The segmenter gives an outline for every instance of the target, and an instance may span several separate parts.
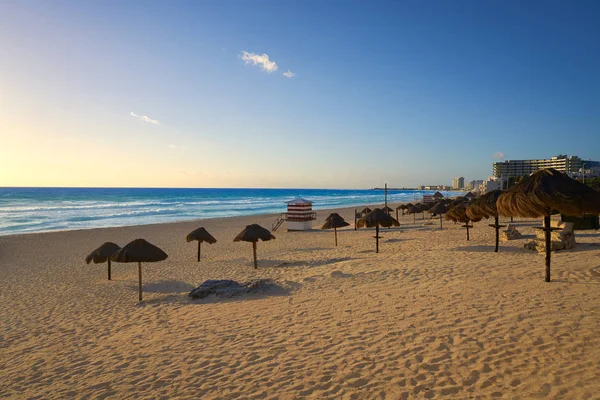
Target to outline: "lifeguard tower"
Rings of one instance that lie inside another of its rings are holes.
[[[312,229],[312,221],[316,220],[316,213],[312,209],[312,202],[302,198],[296,198],[296,199],[286,202],[287,206],[287,212],[280,214],[272,227],[272,231],[276,231],[285,220],[287,223],[287,231],[303,231]]]

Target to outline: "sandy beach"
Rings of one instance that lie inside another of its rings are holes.
[[[494,233],[486,220],[476,223],[468,243],[461,225],[445,221],[441,231],[438,220],[418,216],[415,224],[412,216],[400,217],[401,228],[381,229],[380,253],[375,254],[374,229],[354,230],[353,225],[338,231],[339,246],[335,248],[333,231],[286,232],[284,224],[275,234],[276,240],[258,243],[259,269],[252,268],[252,244],[232,242],[246,224],[257,223],[270,229],[275,215],[227,218],[191,222],[6,236],[0,238],[0,398],[86,398],[319,399],[493,398],[514,399],[598,399],[600,385],[600,232],[576,231],[577,248],[552,254],[553,283],[544,283],[544,256],[522,248],[533,236],[538,220],[515,219],[524,239],[500,243],[500,253],[493,253]],[[112,241],[122,246],[135,238],[143,238],[163,249],[170,257],[164,262],[144,265],[144,302],[137,303],[137,265],[113,263],[111,282],[106,279],[106,264],[85,265],[84,256],[104,242]],[[186,294],[207,279],[249,280],[257,278],[272,278],[283,288],[277,292],[222,299],[190,300]],[[202,246],[202,262],[196,262],[196,243],[186,243],[185,235],[203,225],[219,242]],[[330,211],[319,211],[314,227],[319,228]],[[352,225],[353,208],[337,210]]]

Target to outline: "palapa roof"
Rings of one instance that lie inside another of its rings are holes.
[[[429,213],[436,214],[445,214],[448,210],[448,206],[445,204],[441,202],[440,202],[438,203],[437,203],[427,211],[431,212]]]
[[[264,241],[268,241],[275,238],[275,236],[271,234],[271,232],[257,224],[249,225],[243,230],[234,238],[234,242],[242,241],[251,242],[257,242],[260,240]]]
[[[168,256],[163,250],[143,239],[136,239],[126,245],[111,256],[110,260],[123,263],[134,262],[155,262],[165,260]]]
[[[477,222],[482,218],[478,218],[470,219],[466,214],[466,210],[470,203],[466,201],[450,208],[445,215],[446,220],[451,220],[455,222],[461,222],[463,223],[467,221],[467,217],[470,221]]]
[[[500,190],[494,190],[489,192],[488,192],[473,200],[466,210],[466,214],[470,219],[483,218],[497,217],[498,215],[496,204],[498,198],[503,192]]]
[[[408,213],[411,214],[417,213],[421,212],[421,210],[420,206],[416,205],[412,205],[409,209],[408,207]]]
[[[464,197],[467,199],[472,199],[476,197],[475,194],[471,193],[473,192],[468,192]]]
[[[339,228],[351,225],[343,219],[338,213],[331,213],[327,218],[325,223],[322,227],[322,229],[328,229]]]
[[[186,239],[187,243],[195,240],[201,242],[199,243],[206,242],[212,244],[216,243],[217,241],[204,227],[200,227],[187,235]]]
[[[361,212],[362,214],[366,214],[372,212],[372,211],[369,207],[365,207]]]
[[[434,193],[433,197],[436,198],[442,198],[444,197],[443,194],[442,194],[438,191],[435,193]]]
[[[389,213],[394,211],[393,209],[387,206],[386,206],[382,208],[382,212],[383,210],[384,212]]]
[[[407,205],[403,204],[401,204],[397,207],[395,208],[398,209],[404,210],[408,208]]]
[[[369,228],[374,227],[378,224],[380,226],[387,227],[396,226],[400,226],[399,222],[394,218],[379,208],[375,208],[374,210],[358,220],[357,223],[357,228],[367,227]]]
[[[92,261],[95,263],[103,263],[107,261],[114,253],[121,249],[118,245],[112,242],[106,242],[93,251],[87,256],[85,260],[88,265]]]
[[[286,204],[291,205],[309,204],[313,204],[313,202],[299,197],[292,200],[286,202]]]
[[[498,212],[505,216],[518,216],[535,218],[548,215],[553,211],[569,216],[581,216],[585,214],[600,214],[600,193],[586,185],[573,179],[555,169],[543,169],[537,171],[528,177],[523,178],[519,183],[500,195],[497,201]]]

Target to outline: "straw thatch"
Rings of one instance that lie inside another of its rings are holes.
[[[86,263],[89,264],[90,262],[97,263],[102,263],[110,261],[110,257],[116,252],[121,249],[118,245],[112,242],[106,242],[90,253],[85,259]]]
[[[391,208],[387,206],[386,206],[382,208],[382,212],[383,211],[388,214],[393,213],[394,210]]]
[[[378,226],[388,227],[395,226],[400,226],[399,222],[395,218],[385,213],[382,209],[376,208],[374,210],[366,215],[357,222],[359,228],[366,227],[370,228]]]
[[[163,250],[143,239],[136,239],[126,245],[115,253],[110,257],[112,261],[123,263],[136,262],[156,262],[165,260],[168,256]]]
[[[499,213],[505,216],[515,216],[535,218],[543,216],[548,216],[554,211],[565,215],[581,217],[585,214],[600,214],[600,193],[586,185],[573,179],[562,173],[553,169],[542,169],[529,176],[524,178],[517,184],[498,197],[497,205]]]
[[[477,196],[471,192],[468,192],[464,197],[469,200],[471,200],[475,198]]]
[[[444,198],[443,194],[442,194],[438,191],[432,196],[436,199],[440,199]]]
[[[331,213],[327,218],[325,223],[322,227],[322,229],[332,229],[344,227],[351,225],[343,219],[338,213]]]
[[[187,235],[186,239],[187,243],[195,240],[198,241],[197,261],[200,261],[201,257],[201,243],[206,242],[210,244],[216,243],[217,241],[204,227],[200,227]]]
[[[451,203],[453,206],[458,205],[468,200],[466,198],[462,196],[457,196],[459,197],[454,198]]]
[[[498,197],[503,193],[501,190],[494,190],[489,192],[488,192],[473,200],[466,210],[467,216],[472,220],[479,218],[486,218],[494,217],[498,216],[497,206],[496,205]]]
[[[125,246],[112,255],[110,258],[113,261],[125,263],[134,262],[138,262],[139,292],[139,301],[142,301],[142,262],[156,262],[165,260],[168,256],[166,253],[156,246],[143,239],[136,239]]]
[[[85,259],[86,263],[94,262],[95,264],[100,263],[107,262],[107,272],[108,280],[111,280],[111,262],[110,257],[121,248],[118,245],[112,242],[106,242],[103,244],[88,255]]]
[[[408,208],[406,204],[402,204],[400,205],[395,209],[406,210]]]
[[[252,224],[247,226],[243,231],[234,238],[234,242],[243,241],[252,242],[253,246],[253,253],[254,267],[256,270],[257,266],[256,245],[258,240],[267,241],[275,239],[275,236],[273,235],[266,229],[257,224]]]
[[[193,231],[186,236],[186,240],[187,242],[196,241],[201,242],[199,243],[206,242],[212,244],[216,243],[218,241],[203,227],[201,227]]]
[[[435,215],[441,214],[445,214],[448,210],[448,206],[445,204],[440,202],[433,205],[428,211],[432,214],[437,214]]]
[[[363,216],[373,211],[368,207],[365,207],[361,212],[360,210],[360,214]]]
[[[268,241],[276,238],[271,233],[271,232],[257,224],[249,225],[241,232],[234,238],[234,242],[243,241],[257,243],[259,240]]]
[[[482,219],[480,217],[472,219],[466,215],[466,210],[470,203],[468,202],[463,202],[450,208],[447,212],[445,216],[447,220],[451,220],[455,222],[460,222],[465,223],[468,221],[478,222]]]

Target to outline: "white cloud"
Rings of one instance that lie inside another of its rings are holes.
[[[160,124],[159,121],[155,120],[152,119],[147,116],[140,116],[134,113],[135,112],[130,112],[130,115],[136,118],[141,121],[149,123],[158,125]]]
[[[288,78],[292,78],[292,77],[296,76],[296,74],[292,72],[289,70],[285,72],[282,75]]]
[[[262,70],[268,73],[272,73],[278,69],[276,62],[270,60],[268,55],[264,54],[260,55],[255,53],[249,53],[243,50],[240,57],[246,64],[250,64],[260,66]]]
[[[496,152],[491,156],[495,159],[505,159],[506,157],[504,153],[502,152]]]

